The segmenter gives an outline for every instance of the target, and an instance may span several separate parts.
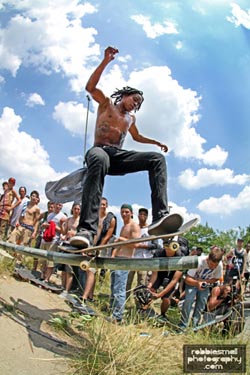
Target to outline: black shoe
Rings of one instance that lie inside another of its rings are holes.
[[[76,234],[76,235],[70,238],[69,242],[71,246],[79,248],[87,248],[93,245],[93,237],[92,233],[87,230],[83,228],[81,228]]]

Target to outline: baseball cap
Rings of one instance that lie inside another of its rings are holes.
[[[131,212],[132,213],[133,213],[133,209],[131,205],[129,204],[124,204],[126,203],[122,204],[121,209],[124,209],[125,208],[130,210]]]
[[[148,214],[148,209],[147,208],[143,208],[143,207],[138,210],[139,215],[141,212],[146,212],[144,213]]]

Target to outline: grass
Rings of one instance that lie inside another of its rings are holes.
[[[50,322],[53,328],[57,331],[67,332],[75,342],[78,349],[72,356],[69,375],[167,375],[183,375],[183,345],[188,344],[202,345],[247,344],[247,362],[250,357],[249,343],[250,337],[228,335],[222,336],[219,329],[205,330],[196,333],[190,332],[184,335],[173,335],[170,327],[155,327],[150,320],[139,320],[134,304],[132,296],[128,302],[125,317],[126,325],[116,325],[106,321],[109,289],[109,274],[102,285],[98,281],[96,287],[97,303],[93,306],[101,315],[97,317],[87,318],[76,313],[64,313],[61,317],[54,316]],[[11,260],[4,259],[0,264],[0,275],[7,274],[12,271],[13,267]],[[179,319],[179,312],[177,308],[170,308],[169,317],[177,323]],[[153,303],[155,310],[159,312],[159,300]],[[24,260],[28,265],[32,265],[32,258]],[[171,333],[164,335],[167,329]]]
[[[134,307],[133,298],[127,303],[125,317],[126,325],[115,325],[108,322],[102,317],[98,317],[86,322],[84,321],[80,327],[77,319],[72,321],[72,325],[76,328],[76,334],[84,334],[86,341],[78,342],[79,351],[72,360],[72,368],[70,374],[79,375],[164,375],[183,375],[183,345],[187,344],[204,345],[212,344],[216,345],[235,344],[247,344],[247,358],[249,358],[249,338],[244,339],[239,336],[235,337],[229,333],[228,336],[222,336],[219,328],[211,330],[205,330],[195,333],[190,330],[188,334],[182,335],[171,334],[171,327],[155,327],[151,320],[139,321]],[[108,302],[107,294],[109,293],[109,278],[107,274],[105,283],[101,285],[97,282],[96,289],[96,294],[98,294],[97,303],[94,308],[99,311],[101,316],[108,313],[101,312],[106,309]],[[177,324],[179,320],[179,312],[177,308],[171,308],[169,311],[169,318]],[[154,303],[154,307],[158,312],[160,305],[159,300]],[[168,329],[170,331],[167,336],[165,334]]]

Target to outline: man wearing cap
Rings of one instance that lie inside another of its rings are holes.
[[[110,307],[112,311],[112,316],[111,320],[118,323],[122,321],[126,300],[126,287],[128,275],[129,271],[125,270],[116,270],[111,272],[111,290]],[[133,219],[133,210],[131,204],[123,204],[121,207],[121,216],[124,224],[120,231],[120,235],[116,241],[127,241],[127,240],[140,237],[140,226]],[[120,246],[113,250],[112,257],[123,258],[129,258],[133,257],[135,249],[135,244]]]
[[[7,233],[8,229],[8,226],[12,210],[17,206],[20,204],[21,200],[19,196],[13,187],[14,187],[15,183],[15,179],[11,177],[8,181],[8,188],[5,190],[0,202],[0,240],[6,240]]]

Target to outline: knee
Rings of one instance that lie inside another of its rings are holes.
[[[154,163],[158,163],[162,165],[166,165],[166,161],[164,155],[160,154],[162,153],[156,152],[152,152],[151,155],[151,159]]]

